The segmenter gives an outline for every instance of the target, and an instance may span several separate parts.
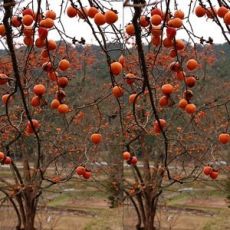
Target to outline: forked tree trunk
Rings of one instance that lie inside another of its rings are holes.
[[[156,230],[156,221],[155,223],[156,212],[158,199],[156,198],[155,197],[152,201],[148,199],[142,197],[142,200],[138,199],[138,203],[139,219],[138,223],[139,222],[136,226],[136,230]],[[140,207],[144,202],[144,210]]]
[[[25,189],[27,190],[17,196],[17,201],[19,208],[19,212],[22,226],[17,226],[16,230],[35,230],[35,218],[37,210],[37,207],[38,197],[34,198],[34,191],[31,189]]]
[[[35,230],[35,219],[36,209],[33,204],[33,202],[26,205],[28,206],[25,207],[26,211],[26,222],[24,224],[24,229],[27,230]]]
[[[141,229],[146,230],[153,230],[157,229],[155,220],[158,201],[158,198],[161,193],[161,185],[164,173],[161,166],[160,160],[160,156],[155,154],[152,150],[154,149],[154,137],[147,135],[143,134],[139,139],[143,157],[143,170],[142,168],[143,173],[139,176],[140,180],[144,186],[144,187],[140,195],[139,191],[136,195],[136,200],[138,204],[139,215],[141,218],[141,228],[136,227],[139,230]],[[154,168],[150,168],[150,159],[154,160]],[[138,172],[139,168],[136,168],[137,175],[139,174]]]
[[[147,204],[146,211],[146,219],[144,225],[144,229],[147,230],[154,230],[156,229],[155,224],[156,209],[153,204],[154,203],[156,202],[150,202],[148,206]]]

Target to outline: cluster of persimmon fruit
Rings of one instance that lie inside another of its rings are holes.
[[[123,155],[123,159],[126,160],[127,164],[132,165],[136,165],[138,160],[137,161],[137,157],[131,154],[130,152],[126,151],[121,155]]]
[[[112,9],[105,12],[100,11],[97,7],[92,6],[88,8],[84,7],[82,10],[80,7],[80,9],[73,5],[69,5],[71,6],[68,6],[66,11],[67,15],[71,18],[74,18],[78,16],[82,19],[91,18],[97,26],[101,26],[106,24],[106,23],[110,25],[114,24],[118,19],[118,15],[116,11]]]
[[[83,166],[81,166],[81,165],[77,167],[76,170],[75,169],[77,175],[82,176],[84,177],[82,178],[88,179],[90,178],[92,174],[91,170],[87,169]],[[93,144],[98,145],[100,142],[101,144],[102,139],[102,135],[99,133],[93,133],[90,138],[90,139]]]
[[[207,165],[208,166],[204,166],[203,171],[204,174],[208,176],[209,176],[214,180],[218,177],[219,173],[218,170],[213,169],[211,166]]]
[[[187,88],[191,88],[195,86],[196,82],[196,78],[194,75],[190,75],[186,76],[186,73],[182,70],[178,64],[174,62],[170,64],[170,69],[176,73],[176,78],[180,81],[184,81],[186,88],[186,89],[183,94],[183,98],[179,101],[178,106],[180,108],[184,110],[189,114],[192,114],[196,112],[196,105],[190,102],[191,98],[192,100],[193,92]],[[174,89],[173,85],[169,84],[164,84],[161,88],[161,90],[164,95],[165,96],[160,97],[159,102],[159,106],[164,107],[170,105],[170,95],[173,93]],[[194,59],[189,59],[186,64],[186,67],[188,71],[193,71],[197,69],[199,65],[198,66],[198,62]]]
[[[44,48],[41,52],[41,58],[50,58],[50,51],[56,50],[57,46],[56,41],[48,38],[48,33],[54,26],[54,22],[56,18],[56,13],[52,10],[47,10],[44,14],[36,14],[32,9],[28,8],[23,8],[21,16],[13,16],[11,20],[11,25],[17,28],[21,28],[21,31],[24,36],[24,44],[27,46],[35,46],[38,48]],[[52,65],[50,61],[44,63],[42,67],[48,74],[49,80],[57,82],[58,87],[65,88],[68,84],[68,78],[64,76],[58,78],[58,72],[54,71],[54,67]],[[60,90],[57,93],[56,98],[51,103],[51,108],[56,109],[61,113],[65,113],[69,112],[69,108],[65,103],[61,103],[65,95],[64,91]],[[38,84],[34,86],[33,90],[35,94],[31,101],[31,105],[34,107],[40,106],[42,101],[42,96],[45,94],[46,90],[45,86],[42,84]],[[61,71],[65,71],[70,67],[70,63],[67,59],[63,59],[59,62],[58,69]],[[7,77],[2,74],[0,75],[1,80],[0,84],[7,81]],[[5,104],[9,95],[5,95],[2,98],[3,103]],[[4,33],[0,34],[4,37],[5,33],[4,25],[0,25]],[[36,39],[36,34],[38,35]],[[37,27],[37,34],[36,32]]]
[[[1,164],[10,165],[12,163],[12,159],[8,156],[7,156],[2,152],[0,152],[0,162]]]
[[[83,177],[85,179],[89,179],[92,175],[91,171],[86,168],[83,166],[78,166],[75,171],[76,171],[76,174]]]
[[[198,5],[195,9],[195,13],[197,17],[205,17],[212,19],[218,16],[219,18],[223,19],[223,21],[226,25],[230,25],[230,9],[225,6],[221,6],[217,8],[218,7],[208,7],[208,8],[203,5]]]

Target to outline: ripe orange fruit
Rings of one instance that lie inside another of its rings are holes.
[[[32,35],[31,37],[27,36],[25,36],[23,40],[24,44],[27,46],[33,46],[34,41]]]
[[[64,104],[60,104],[57,109],[58,109],[58,112],[61,113],[68,113],[70,110],[68,106],[69,105]]]
[[[208,18],[213,19],[215,16],[216,18],[217,13],[217,9],[214,7],[212,8],[207,8],[206,10],[206,14]]]
[[[185,47],[185,42],[183,40],[179,39],[177,39],[176,42],[176,49],[179,50],[183,50]]]
[[[227,7],[221,6],[217,11],[217,15],[222,18],[224,18],[225,14],[230,10],[226,8]]]
[[[12,159],[11,158],[7,156],[4,160],[4,164],[8,165],[12,163]]]
[[[184,80],[186,76],[186,73],[183,71],[180,71],[176,72],[176,79],[180,81]]]
[[[21,24],[21,19],[17,16],[13,16],[11,20],[11,23],[13,27],[20,27],[22,23]]]
[[[48,29],[43,27],[39,27],[38,30],[38,34],[39,38],[45,40],[47,37],[48,33]]]
[[[39,96],[43,95],[46,91],[46,87],[42,84],[38,84],[34,86],[33,91],[37,96]]]
[[[38,120],[34,119],[31,120],[34,128],[36,131],[40,126],[40,122]],[[26,132],[29,133],[33,133],[34,132],[31,124],[30,121],[28,121],[26,127]]]
[[[167,38],[172,39],[174,39],[176,35],[177,31],[176,29],[171,27],[167,27],[166,30],[166,34]]]
[[[173,91],[174,88],[173,87],[171,84],[164,84],[161,88],[163,94],[168,95],[170,95]]]
[[[68,84],[68,78],[66,77],[62,77],[58,78],[58,84],[61,88],[65,88]]]
[[[2,101],[4,105],[5,103],[5,105],[11,101],[12,101],[13,97],[12,99],[12,96],[10,97],[9,98],[10,94],[4,94],[2,97]]]
[[[198,65],[198,62],[194,59],[189,59],[186,64],[187,69],[191,71],[197,69]]]
[[[59,62],[59,66],[58,66],[60,70],[64,71],[68,69],[70,66],[70,64],[68,60],[67,59],[63,59]]]
[[[167,37],[163,40],[163,46],[167,48],[174,46],[173,45],[173,40]]]
[[[51,109],[57,109],[59,107],[60,103],[58,99],[53,99],[50,105]]]
[[[167,96],[162,96],[159,100],[159,105],[163,107],[166,106],[168,106],[169,102],[169,97]]]
[[[174,13],[174,17],[177,18],[179,18],[183,20],[184,18],[184,12],[181,10],[176,10]]]
[[[126,33],[130,36],[136,35],[135,34],[135,29],[133,24],[128,24],[125,28]]]
[[[203,17],[206,13],[206,9],[204,8],[200,5],[195,8],[195,13],[197,17]]]
[[[49,54],[47,50],[45,49],[44,48],[41,52],[40,56],[43,58],[48,58],[49,56]]]
[[[149,23],[149,18],[144,15],[143,14],[140,18],[140,21],[139,22],[142,27],[146,27],[149,26],[150,22]]]
[[[86,170],[85,167],[81,166],[78,166],[75,171],[78,175],[83,175],[84,174]]]
[[[105,22],[109,24],[113,24],[114,23],[118,20],[118,16],[114,11],[110,10],[106,12],[105,13]]]
[[[113,62],[112,64],[111,62],[110,69],[113,75],[119,75],[120,74],[122,70],[122,66],[120,62]]]
[[[230,142],[230,135],[227,133],[221,133],[218,138],[219,142],[223,144],[228,144],[226,143]]]
[[[24,27],[23,30],[23,34],[28,37],[34,36],[33,35],[33,29],[30,25],[29,27]]]
[[[174,19],[170,19],[168,22],[168,26],[176,28],[180,28],[183,24],[183,21],[179,18],[172,18]]]
[[[95,15],[99,12],[97,8],[93,7],[90,7],[88,10],[88,15],[90,18],[94,18]]]
[[[171,49],[169,53],[169,55],[172,59],[173,58],[177,56],[177,53],[175,49]]]
[[[217,172],[219,171],[213,170],[212,171],[210,174],[210,177],[214,180],[217,178],[219,173]]]
[[[152,38],[151,43],[155,46],[159,46],[161,43],[161,37],[159,36],[152,36]]]
[[[88,9],[84,7],[83,9],[79,9],[77,10],[78,12],[79,17],[82,19],[86,19],[88,15]]]
[[[95,144],[99,144],[102,140],[102,135],[98,133],[93,133],[95,134],[92,134],[90,138],[93,143]]]
[[[89,179],[92,175],[90,171],[86,170],[85,171],[83,175],[82,175],[85,179]]]
[[[4,36],[6,32],[5,27],[3,24],[0,24],[0,36]]]
[[[162,20],[161,16],[157,14],[156,14],[152,16],[151,19],[151,23],[156,26],[160,25]]]
[[[193,92],[190,90],[185,90],[183,93],[184,98],[189,101],[190,100],[191,100],[193,96]]]
[[[126,77],[126,83],[130,85],[134,83],[135,81],[135,75],[131,73],[127,73],[129,74],[126,74],[125,79]]]
[[[26,15],[32,15],[30,16],[34,17],[34,11],[33,10],[29,8],[25,8],[22,12],[23,16]]]
[[[131,156],[130,152],[126,151],[124,152],[123,153],[123,159],[125,160],[129,160]]]
[[[68,6],[67,8],[67,12],[66,10],[68,17],[72,18],[76,16],[77,16],[77,9],[76,8],[72,6]]]
[[[129,102],[130,104],[134,103],[135,99],[137,95],[135,92],[133,95],[132,93],[129,97]],[[137,99],[136,100],[137,102]]]
[[[161,26],[153,26],[151,30],[152,35],[155,36],[161,36],[162,31]]]
[[[151,12],[151,16],[156,15],[158,15],[162,17],[163,15],[163,11],[162,13],[161,9],[157,8],[152,8]]]
[[[171,71],[176,72],[180,71],[181,70],[181,66],[179,62],[172,62],[171,64],[170,62],[169,68]]]
[[[39,37],[35,40],[35,46],[39,48],[40,48],[44,47],[46,43],[45,40],[44,40]]]
[[[114,86],[116,87],[113,87],[112,92],[113,95],[117,98],[121,97],[122,96],[123,96],[124,91],[122,87],[118,86]]]
[[[42,27],[49,28],[49,29],[53,27],[54,25],[54,20],[50,18],[46,18],[40,21],[40,26]]]
[[[7,83],[8,81],[8,76],[7,75],[2,73],[1,75],[0,73],[0,85],[3,85]]]
[[[51,39],[49,41],[48,39],[47,49],[50,50],[55,50],[57,47],[56,41],[55,41]]]
[[[192,76],[188,77],[186,77],[185,81],[187,86],[190,87],[191,87],[195,86],[196,82],[196,78]]]
[[[56,18],[56,13],[52,10],[48,10],[47,12],[46,10],[45,17],[47,18],[51,18],[49,19],[55,20]]]
[[[58,73],[54,71],[50,71],[49,73],[48,71],[48,76],[51,81],[57,81]]]
[[[197,112],[196,111],[196,106],[195,105],[191,103],[192,104],[187,104],[185,108],[185,111],[190,114]]]
[[[125,64],[125,59],[124,55],[121,55],[118,60],[119,62],[122,66],[123,68]]]
[[[0,152],[0,161],[1,161],[5,158],[5,154],[2,152]]]
[[[230,10],[225,14],[224,18],[224,22],[226,25],[230,25]]]
[[[27,26],[30,26],[33,22],[34,18],[30,15],[24,15],[22,19],[22,23]]]
[[[31,101],[31,105],[34,107],[36,107],[40,106],[41,102],[40,97],[39,96],[36,96],[32,97]]]
[[[45,62],[44,64],[43,62],[42,69],[47,72],[51,72],[53,69],[51,62]]]
[[[188,105],[188,101],[185,99],[181,99],[178,104],[178,106],[182,109],[186,109],[184,108]]]
[[[98,13],[94,16],[94,20],[95,24],[99,26],[104,25],[106,21],[105,16],[105,15],[100,12]]]
[[[165,120],[163,119],[159,119],[159,123],[158,123],[157,119],[156,122],[155,120],[153,126],[155,134],[156,133],[160,133],[161,131],[161,129],[162,127],[163,130],[165,128],[167,124]],[[160,129],[160,127],[161,125],[161,127]],[[159,124],[160,123],[160,125]]]
[[[130,160],[130,162],[132,165],[136,165],[137,163],[137,157],[136,156],[132,156]]]
[[[204,166],[203,171],[205,175],[210,175],[213,170],[212,167],[208,166]]]

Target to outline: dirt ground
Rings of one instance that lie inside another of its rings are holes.
[[[36,221],[38,229],[45,230],[134,230],[136,217],[135,213],[130,204],[128,203],[121,207],[113,209],[109,208],[107,200],[92,197],[87,200],[78,200],[72,201],[68,200],[61,205],[46,208],[39,211]],[[183,230],[224,230],[230,229],[230,211],[224,198],[216,198],[218,197],[206,200],[198,199],[185,199],[177,201],[177,205],[160,207],[157,216],[157,224],[159,229],[164,230],[168,229]],[[16,223],[16,219],[12,214],[12,208],[2,207],[0,208],[2,219],[0,226],[0,230],[13,230]],[[8,219],[9,214],[11,217],[9,223]]]
[[[136,218],[136,214],[130,202],[126,200],[123,205],[117,208],[110,208],[108,201],[108,193],[99,189],[96,182],[90,181],[84,181],[76,180],[64,185],[63,184],[57,185],[42,196],[40,200],[40,204],[36,220],[36,226],[38,230],[135,230]],[[178,185],[169,191],[165,191],[162,195],[156,219],[156,225],[159,230],[230,230],[230,209],[226,200],[227,194],[223,193],[210,181],[205,184],[198,183],[185,186],[193,186],[191,191],[187,189],[182,185]],[[16,217],[11,206],[10,208],[5,201],[4,205],[0,205],[1,220],[0,223],[0,230],[15,230],[16,222]],[[181,189],[186,191],[180,192]]]

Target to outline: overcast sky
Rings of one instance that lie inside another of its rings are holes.
[[[211,19],[202,18],[198,18],[193,14],[191,14],[190,21],[193,25],[194,33],[199,36],[204,36],[204,38],[212,37],[214,39],[214,43],[221,43],[225,42],[224,38],[219,27],[214,24]],[[86,23],[82,23],[82,20],[80,20],[67,17],[66,14],[62,14],[62,22],[65,28],[66,32],[69,36],[78,38],[83,37],[85,38],[87,43],[95,43],[95,40],[90,29]],[[129,22],[131,21],[132,16],[130,8],[126,7],[123,12],[123,2],[115,2],[111,1],[110,5],[119,12],[119,20],[116,24],[121,28]],[[188,11],[189,7],[188,6],[191,0],[178,0],[178,8],[183,10],[185,13],[185,15],[188,15]],[[56,0],[54,1],[49,1],[50,5],[50,9],[53,9],[59,16],[60,9],[60,5],[63,0]],[[49,33],[49,38],[55,39],[57,40],[61,38],[57,34],[54,30]],[[180,30],[178,33],[177,38],[182,38],[187,40],[187,36],[184,31]],[[45,9],[46,1],[42,0],[42,8]],[[61,29],[61,26],[56,19],[55,25]],[[3,12],[0,12],[0,21],[3,17]],[[186,22],[186,18],[184,21],[184,25],[187,27],[189,26]],[[213,4],[216,4],[216,0],[212,0]],[[87,2],[89,1],[82,0],[84,6],[84,1]],[[21,9],[24,4],[21,4]],[[121,18],[124,14],[124,19]],[[175,2],[172,0],[172,4]],[[173,10],[173,5],[171,5]],[[64,12],[65,7],[63,7]],[[154,2],[155,1],[149,1]]]

